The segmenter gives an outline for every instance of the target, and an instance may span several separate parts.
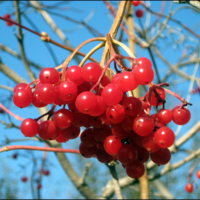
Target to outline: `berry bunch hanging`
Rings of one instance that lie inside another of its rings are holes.
[[[99,162],[107,164],[115,160],[119,161],[126,170],[127,175],[132,178],[139,178],[144,174],[145,170],[144,164],[149,158],[158,165],[165,165],[171,160],[171,154],[168,148],[173,145],[175,138],[174,132],[165,125],[172,121],[179,125],[183,125],[189,122],[190,118],[190,112],[185,106],[189,104],[183,98],[163,87],[169,85],[164,83],[156,85],[152,83],[154,77],[154,73],[151,62],[148,58],[143,57],[136,59],[129,49],[123,44],[113,39],[107,34],[106,38],[98,38],[98,41],[106,41],[108,45],[111,56],[111,58],[103,69],[98,63],[90,62],[83,64],[91,54],[86,55],[83,62],[78,66],[75,65],[68,67],[68,63],[73,57],[79,48],[74,51],[61,66],[55,68],[46,68],[41,71],[37,80],[29,84],[21,83],[14,88],[13,102],[17,107],[24,108],[28,106],[32,103],[37,108],[52,104],[51,110],[36,119],[26,118],[21,125],[21,132],[27,137],[33,137],[38,134],[41,139],[46,140],[55,140],[60,143],[76,138],[80,135],[80,141],[79,150],[81,155],[86,158],[96,157]],[[181,105],[171,109],[165,109],[165,101],[166,91],[176,97],[181,101]],[[142,97],[134,97],[132,91],[138,87],[138,85],[145,85],[149,87],[148,92]],[[112,45],[112,43],[118,44],[127,51],[129,57],[116,54]],[[112,78],[104,73],[109,70],[109,66],[113,61],[116,73]],[[158,113],[150,115],[151,106],[162,106]],[[132,68],[128,68],[120,62],[122,59],[132,62]],[[43,121],[39,120],[44,116],[48,116],[47,120]],[[59,110],[55,111],[55,106],[61,106]],[[80,133],[80,128],[84,128],[81,134]],[[62,67],[61,73],[57,70]]]

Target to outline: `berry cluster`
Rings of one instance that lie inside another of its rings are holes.
[[[198,93],[196,92],[200,93],[200,88],[198,87],[196,88],[195,88],[190,92],[193,94]]]
[[[139,9],[137,9],[135,14],[137,14],[135,15],[139,18],[143,17],[143,13],[144,15],[143,10]],[[141,3],[140,1],[132,1],[132,5],[135,7],[139,6]]]
[[[14,90],[13,101],[16,106],[22,108],[29,106],[31,103],[36,107],[42,107],[53,103],[51,110],[36,119],[27,118],[22,123],[20,128],[25,137],[33,137],[38,134],[41,139],[46,140],[55,140],[60,143],[79,137],[81,127],[84,129],[80,136],[80,144],[79,149],[82,156],[86,158],[96,157],[99,162],[103,163],[107,163],[118,160],[126,170],[128,176],[134,178],[139,178],[144,174],[145,170],[144,164],[150,157],[152,161],[158,165],[164,165],[170,161],[171,154],[168,148],[175,142],[175,136],[172,130],[166,126],[172,120],[179,125],[185,125],[190,119],[190,111],[185,107],[188,103],[176,94],[161,86],[169,84],[153,84],[154,74],[150,60],[144,57],[136,59],[115,54],[108,62],[106,66],[103,70],[99,64],[91,62],[86,64],[81,68],[75,65],[64,69],[60,72],[53,68],[46,68],[41,71],[39,75],[39,79],[29,84],[21,83],[15,86]],[[181,100],[182,104],[170,110],[164,108],[166,91]],[[149,88],[148,92],[142,97],[137,98],[133,96],[132,91],[138,87],[138,85],[147,85]],[[105,73],[108,67],[113,60],[117,74],[111,79]],[[121,59],[126,59],[132,62],[132,69],[123,65],[118,61]],[[163,105],[162,109],[157,113],[150,115],[150,111],[153,106],[157,107]],[[54,110],[57,105],[63,107],[55,112]],[[47,120],[43,121],[39,120],[44,116],[48,116]],[[121,69],[120,71],[117,66]]]
[[[9,14],[5,14],[3,18],[6,19],[11,20],[12,22],[11,16]],[[13,23],[6,21],[6,23],[8,26],[12,26],[13,24]]]

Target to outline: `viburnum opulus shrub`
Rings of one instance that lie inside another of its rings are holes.
[[[173,145],[175,138],[175,133],[166,125],[172,121],[176,124],[180,125],[184,125],[188,123],[190,119],[190,111],[186,108],[187,102],[179,96],[166,88],[167,84],[163,83],[157,85],[152,83],[154,79],[154,74],[151,61],[146,57],[136,58],[133,56],[124,56],[116,54],[111,51],[112,57],[103,68],[97,63],[89,61],[84,64],[68,66],[69,60],[59,67],[53,68],[46,68],[40,71],[39,78],[30,84],[22,83],[15,86],[14,90],[13,101],[16,106],[23,109],[31,104],[38,108],[51,104],[52,108],[45,114],[35,119],[28,118],[23,121],[20,128],[25,137],[33,137],[37,135],[44,140],[55,140],[60,143],[75,139],[80,136],[80,141],[79,150],[81,155],[86,158],[95,157],[100,163],[109,163],[115,160],[119,161],[125,169],[128,176],[132,178],[139,178],[144,174],[145,170],[144,163],[150,159],[158,165],[165,165],[171,160],[171,154],[168,148]],[[171,94],[180,100],[181,104],[174,108],[165,108],[166,96],[166,92]],[[145,95],[141,97],[134,97],[132,91],[140,85],[144,85],[149,88]],[[110,77],[106,75],[111,63],[114,63],[115,69],[115,73]],[[121,58],[132,62],[131,68],[125,66],[120,63]],[[159,112],[150,115],[151,107],[159,107]],[[185,189],[190,192],[194,189],[190,186]],[[41,119],[44,115],[48,116],[46,121]],[[56,106],[60,108],[55,112]],[[63,70],[59,71],[60,67]],[[79,132],[83,129],[82,133]]]

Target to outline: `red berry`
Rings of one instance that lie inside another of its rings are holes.
[[[142,57],[137,59],[136,58],[136,62],[140,65],[148,65],[146,66],[152,67],[152,63],[151,62],[148,58],[144,57]]]
[[[141,2],[139,1],[132,1],[132,3],[135,7],[139,5],[140,5]]]
[[[146,136],[150,134],[154,129],[154,122],[152,118],[150,116],[146,115],[147,116],[139,116],[134,119],[133,124],[133,129],[135,132],[136,133],[141,136]]]
[[[108,125],[112,125],[112,123],[106,116],[106,112],[104,112],[100,117],[101,121],[106,124]]]
[[[40,190],[42,186],[43,185],[39,184],[37,186],[37,190]]]
[[[136,150],[132,145],[128,144],[124,144],[120,149],[117,155],[118,160],[122,163],[124,164],[128,164],[134,162],[137,158],[138,154]]]
[[[153,81],[154,77],[154,73],[153,69],[146,65],[142,64],[143,65],[139,65],[133,69],[133,72],[132,72],[134,76],[136,82],[141,85],[145,85],[151,83]]]
[[[41,139],[46,140],[52,140],[57,138],[59,134],[59,131],[58,133],[57,128],[54,122],[49,120],[43,122],[39,125],[39,129],[38,133]]]
[[[96,146],[88,147],[84,145],[81,143],[80,142],[79,148],[80,154],[84,157],[86,158],[90,158],[96,155],[97,150]]]
[[[160,109],[157,114],[157,117],[158,121],[164,124],[168,124],[172,119],[172,114],[171,110],[167,109]]]
[[[81,92],[89,91],[92,87],[91,83],[84,81],[82,84],[77,87],[78,89],[78,94],[83,93]]]
[[[22,182],[27,182],[28,178],[24,176],[24,177],[21,178]]]
[[[105,124],[100,128],[94,128],[93,131],[93,136],[95,140],[100,142],[104,142],[105,138],[113,134],[112,133],[110,126],[109,126]]]
[[[118,83],[117,84],[123,92],[125,92],[133,90],[138,87],[138,83],[135,80],[133,73],[129,72],[124,72],[122,73],[121,73],[118,79]]]
[[[92,128],[89,128],[85,129],[82,133],[80,137],[82,144],[88,147],[91,147],[96,145],[97,143],[98,142],[94,139],[93,134],[93,130]]]
[[[73,116],[72,112],[68,110],[63,108],[64,109],[61,109],[55,112],[53,116],[53,119],[52,119],[58,128],[63,129],[67,128],[71,125],[73,120]]]
[[[142,103],[138,98],[132,97],[129,97],[125,98],[125,99],[123,103],[123,107],[124,105],[126,115],[131,116],[137,116],[142,110]]]
[[[85,64],[82,68],[82,76],[85,81],[90,82],[97,82],[102,73],[102,71],[101,66],[95,63],[90,62],[90,63]]]
[[[13,93],[14,93],[19,89],[26,89],[30,90],[31,93],[31,91],[30,86],[26,83],[21,83],[17,84],[14,88]]]
[[[171,154],[169,150],[165,148],[162,148],[158,151],[150,154],[151,160],[158,165],[163,165],[167,164],[170,160],[171,158]]]
[[[136,11],[136,16],[139,18],[143,17],[143,10],[139,9]]]
[[[99,162],[104,163],[108,163],[114,160],[112,156],[105,152],[107,151],[99,149],[98,148],[96,155],[97,158]]]
[[[157,106],[158,101],[158,97],[157,99],[155,92],[154,94],[154,90],[151,95],[150,105],[151,104],[153,106]],[[160,88],[155,90],[157,91],[157,92],[161,98],[165,100],[166,97],[164,89]],[[147,93],[147,100],[149,97],[149,90]],[[162,102],[159,102],[158,106],[162,105]]]
[[[81,112],[85,114],[92,113],[98,104],[97,99],[95,94],[90,92],[82,92],[82,93],[78,95],[75,102],[77,109]]]
[[[143,176],[145,172],[145,167],[143,163],[139,161],[136,161],[127,165],[126,166],[126,172],[129,177],[134,178],[139,178]]]
[[[196,173],[198,179],[200,179],[200,171],[199,169]]]
[[[106,117],[114,124],[115,124],[119,123],[123,121],[125,117],[125,114],[124,107],[119,104],[111,106],[109,106],[106,111]]]
[[[60,143],[65,143],[70,139],[65,139],[67,138],[63,137],[62,132],[65,130],[61,130],[59,129],[57,130],[59,134],[58,135],[55,140]]]
[[[192,193],[194,188],[192,183],[188,183],[185,187],[185,189],[188,193]]]
[[[62,130],[62,132],[61,133],[64,138],[69,139],[74,139],[78,137],[80,133],[80,128],[73,125],[72,125],[66,129]]]
[[[131,145],[133,145],[135,147],[139,148],[143,148],[142,142],[142,138],[144,138],[135,133],[131,133],[133,134],[130,134],[128,138]]]
[[[170,128],[166,127],[162,127],[158,129],[155,133],[154,137],[156,144],[162,148],[168,148],[173,145],[173,144],[175,140],[175,135],[174,133]]]
[[[41,84],[37,90],[36,88],[38,95],[38,96],[40,100],[41,101],[46,104],[51,104],[55,102],[58,97],[57,91],[56,90],[54,86],[48,83],[44,84]]]
[[[144,137],[142,137],[142,144],[145,149],[152,153],[154,152],[158,152],[156,151],[160,150],[160,148],[157,143],[156,143],[154,138],[155,132],[152,132],[152,133]]]
[[[41,107],[47,106],[48,105],[44,103],[40,100],[38,95],[36,91],[32,93],[32,104],[36,107],[40,108]]]
[[[101,94],[102,98],[103,96],[104,102],[108,105],[115,105],[117,104],[122,100],[123,94],[122,90],[115,84],[109,84],[105,87],[104,88]]]
[[[81,85],[84,81],[84,79],[82,77],[82,72],[81,74],[82,69],[78,66],[76,65],[74,65],[70,67],[66,70],[65,77],[65,79],[68,80],[73,81],[77,86]]]
[[[5,14],[3,18],[6,19],[11,20],[12,22],[11,16],[9,14]],[[6,21],[6,23],[8,26],[12,26],[13,24],[13,23]]]
[[[126,115],[123,121],[120,123],[122,128],[127,132],[132,134],[134,132],[133,129],[133,122],[135,118],[136,117],[133,117]]]
[[[32,100],[32,93],[30,89],[20,89],[16,90],[13,96],[13,101],[16,106],[20,108],[24,108],[29,106],[31,104]]]
[[[51,84],[55,84],[59,82],[60,78],[59,72],[56,69],[52,68],[45,68],[41,70],[39,75],[39,79],[42,84],[48,83]]]
[[[106,152],[111,155],[115,155],[118,154],[119,150],[122,146],[121,140],[117,138],[114,136],[108,136],[104,141],[104,147]]]
[[[183,107],[185,108],[180,108],[180,106],[175,107],[172,111],[172,119],[174,122],[175,123],[179,125],[184,125],[188,123],[191,117],[190,111],[187,108]]]
[[[12,159],[16,159],[18,156],[18,155],[16,152],[15,155],[14,153],[12,157],[14,158]]]
[[[45,170],[44,172],[43,170],[44,175],[48,176],[50,174],[49,170]]]
[[[147,162],[150,156],[150,154],[145,148],[141,148],[137,147],[136,150],[138,154],[137,160],[143,163]]]
[[[56,88],[58,93],[58,96],[61,100],[66,101],[71,101],[75,99],[78,93],[78,89],[76,84],[74,82],[70,81],[66,80],[68,81],[64,81],[59,84]]]
[[[86,128],[87,123],[88,125],[89,115],[81,113],[73,113],[73,120],[72,124],[77,127],[80,127],[85,126]]]
[[[22,125],[21,123],[20,129],[24,136],[27,137],[33,137],[37,135],[39,128],[39,126],[36,120],[30,118],[26,118],[28,119],[23,120]]]
[[[126,139],[129,135],[130,133],[125,131],[120,124],[113,124],[112,127],[112,134],[118,138],[122,140],[122,139]]]

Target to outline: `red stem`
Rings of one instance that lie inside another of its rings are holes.
[[[5,111],[16,119],[22,121],[25,119],[13,113],[6,108],[0,103],[0,107]]]
[[[14,145],[12,146],[6,146],[0,149],[0,152],[8,151],[13,150],[19,149],[32,150],[45,151],[56,152],[71,153],[80,154],[79,150],[71,149],[56,148],[46,147],[38,147],[34,146],[20,145]]]
[[[43,36],[41,34],[30,29],[14,21],[7,19],[6,19],[2,17],[0,17],[0,19],[14,24],[21,27],[22,28],[23,28],[41,37]]]

